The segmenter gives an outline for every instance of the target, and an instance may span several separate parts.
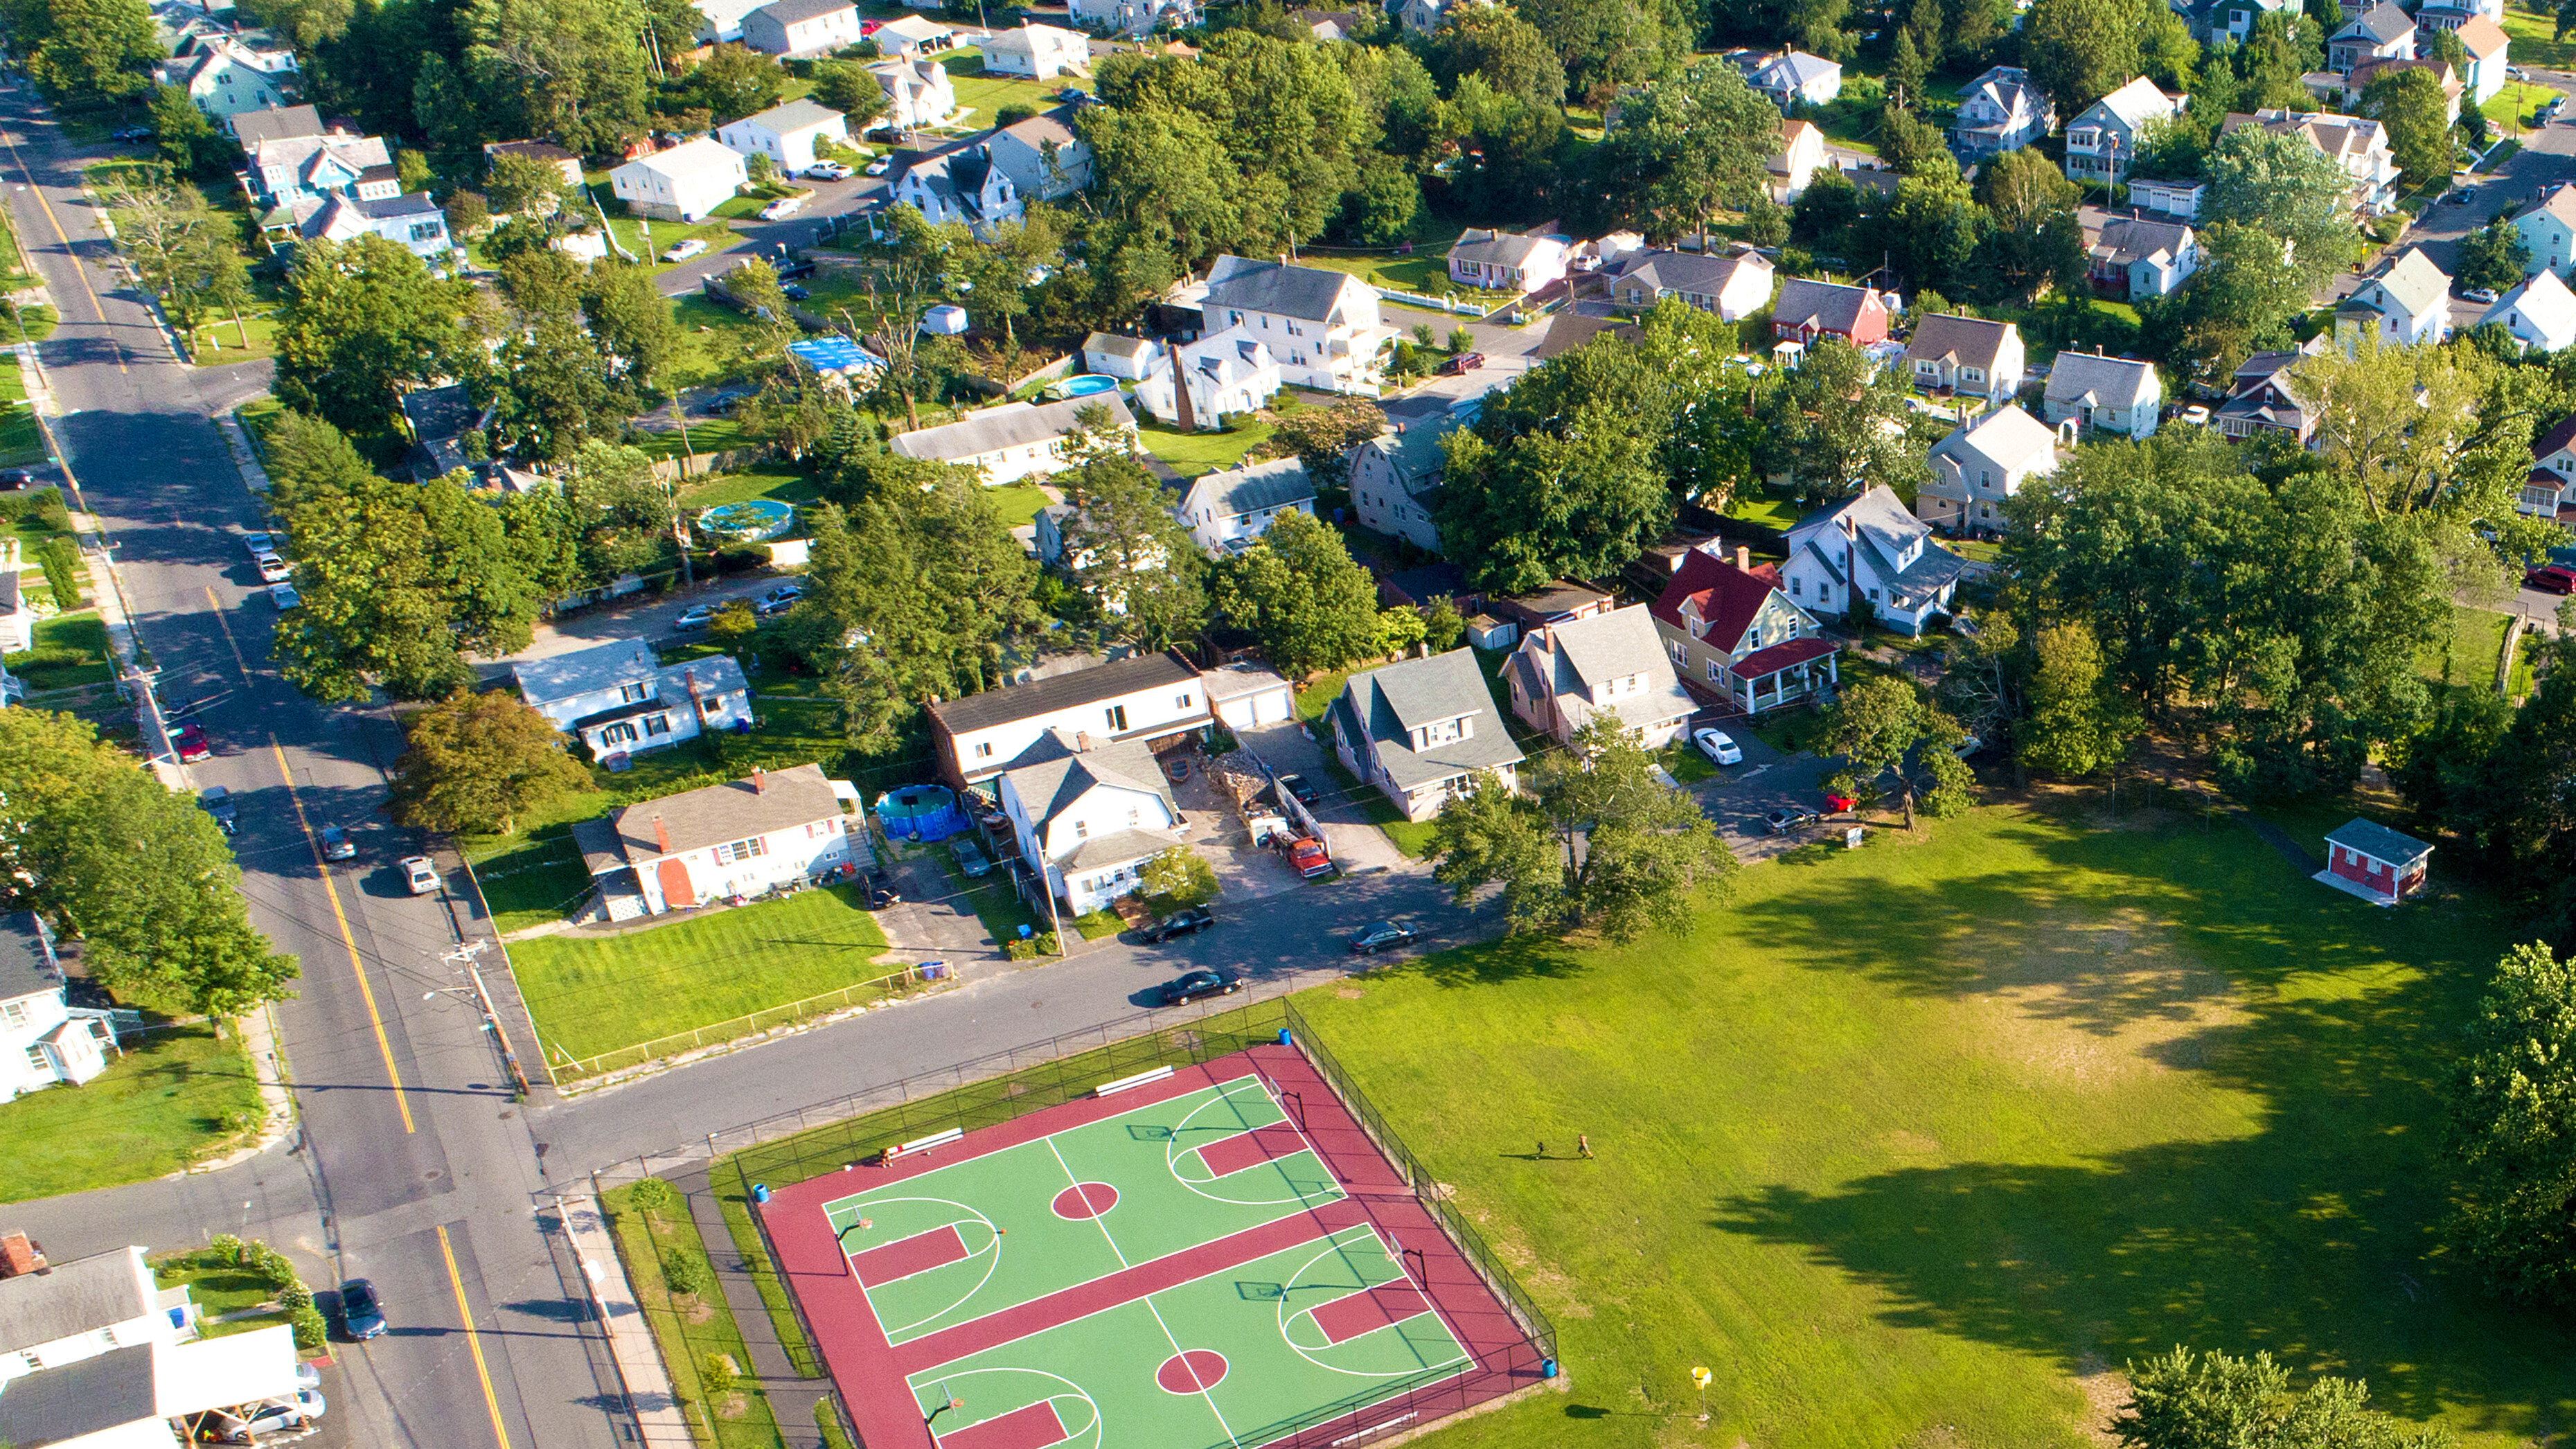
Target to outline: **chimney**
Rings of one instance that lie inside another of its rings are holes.
[[[1087,730],[1076,732],[1075,743],[1077,753],[1088,753],[1092,747],[1092,737]]]
[[[1749,546],[1739,544],[1735,550],[1734,564],[1739,570],[1749,572],[1751,567]]]
[[[664,855],[671,854],[672,847],[666,824],[658,812],[652,816],[658,846]]]
[[[765,794],[765,767],[755,766],[751,779],[756,795]]]
[[[1167,338],[1165,344],[1171,380],[1175,391],[1176,425],[1184,433],[1196,431],[1195,411],[1188,390],[1188,378],[1175,342]]]

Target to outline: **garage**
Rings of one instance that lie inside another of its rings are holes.
[[[1217,720],[1231,730],[1236,731],[1289,722],[1294,718],[1294,690],[1285,678],[1266,667],[1249,661],[1235,663],[1201,674],[1211,709]]]

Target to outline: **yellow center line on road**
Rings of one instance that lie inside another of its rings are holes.
[[[205,586],[204,591],[215,619],[233,655],[246,688],[251,681],[245,658],[229,628],[223,607],[211,586]]]
[[[499,1449],[510,1449],[506,1431],[477,1331],[473,1324],[472,1315],[445,1224],[434,1225],[445,1264],[458,1305],[468,1345],[481,1386]]]
[[[114,338],[112,326],[104,314],[103,303],[90,280],[87,268],[73,252],[67,234],[20,152],[13,132],[0,132],[0,141],[5,141],[12,157],[60,241],[92,303],[100,325],[109,331],[108,340],[115,353],[115,359],[121,374],[130,372],[125,359],[125,348]]]
[[[388,1038],[344,909],[334,887],[328,861],[324,858],[293,781],[281,746],[273,732],[269,740],[293,809],[318,868],[341,937],[362,994],[362,998],[384,1060],[405,1134],[414,1133],[415,1127]]]

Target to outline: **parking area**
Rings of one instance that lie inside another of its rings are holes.
[[[1220,886],[1219,905],[1234,905],[1284,894],[1305,884],[1277,850],[1252,847],[1246,827],[1230,801],[1211,779],[1203,761],[1194,758],[1187,777],[1172,784],[1175,800],[1192,824],[1191,846],[1214,870]]]
[[[1694,718],[1691,728],[1713,727],[1725,731],[1744,753],[1743,764],[1721,768],[1717,776],[1687,788],[1714,823],[1739,859],[1749,862],[1770,858],[1812,840],[1828,828],[1818,824],[1786,835],[1772,835],[1765,829],[1764,816],[1780,808],[1823,809],[1820,782],[1829,771],[1829,762],[1812,754],[1782,755],[1753,734],[1742,719],[1720,720],[1705,714]]]
[[[1357,790],[1343,789],[1327,767],[1325,749],[1304,725],[1290,723],[1240,731],[1237,739],[1275,772],[1305,775],[1319,793],[1311,808],[1326,828],[1326,845],[1345,874],[1379,870],[1406,870],[1414,866],[1368,818],[1367,801]]]

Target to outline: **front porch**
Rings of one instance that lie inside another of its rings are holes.
[[[1820,638],[1794,640],[1753,652],[1727,667],[1724,685],[1729,702],[1748,716],[1810,698],[1830,698],[1838,683],[1837,644]]]

